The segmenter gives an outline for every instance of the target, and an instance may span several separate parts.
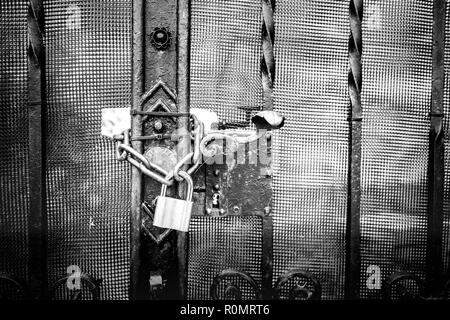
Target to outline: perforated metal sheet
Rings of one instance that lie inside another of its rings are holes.
[[[347,188],[348,116],[348,95],[347,82],[348,60],[347,46],[349,33],[348,20],[348,1],[277,1],[275,23],[275,57],[276,61],[275,98],[275,109],[287,117],[285,127],[274,134],[273,158],[274,226],[274,280],[291,269],[298,268],[310,272],[323,284],[323,298],[343,298],[345,246],[344,242]]]
[[[262,237],[262,219],[258,217],[225,217],[221,218],[201,217],[192,217],[189,233],[188,299],[210,299],[210,287],[215,276],[225,269],[235,269],[250,274],[260,287],[261,281]],[[255,298],[255,293],[247,283],[239,279],[233,279],[233,284],[238,285],[242,291],[242,299],[251,299]],[[223,298],[225,283],[219,286],[219,296]]]
[[[97,279],[102,279],[101,298],[114,299],[124,299],[128,298],[129,276],[129,244],[130,178],[129,165],[116,161],[112,142],[100,136],[101,108],[130,107],[131,96],[131,1],[86,1],[45,1],[46,27],[48,102],[48,167],[47,180],[48,184],[49,262],[49,280],[51,284],[66,274],[67,266],[76,265]]]
[[[2,139],[0,146],[0,272],[6,272],[18,278],[27,280],[27,216],[29,208],[28,173],[28,157],[27,68],[27,1],[20,1],[2,0],[0,4],[0,115],[0,135]]]
[[[375,298],[380,296],[380,290],[368,290],[366,286],[367,275],[365,271],[370,264],[380,266],[383,281],[395,271],[407,271],[412,272],[423,278],[425,268],[426,246],[427,186],[427,166],[430,100],[431,94],[432,1],[414,0],[403,1],[393,0],[384,2],[369,0],[365,2],[365,15],[363,25],[363,90],[362,94],[363,116],[362,145],[362,185],[361,218],[362,237],[361,246],[362,263],[361,280],[361,296]]]
[[[250,125],[249,115],[252,110],[258,110],[262,105],[262,89],[260,73],[261,43],[261,3],[257,0],[234,0],[230,1],[214,0],[193,0],[191,11],[191,94],[191,107],[210,109],[218,113],[219,119],[229,124]]]

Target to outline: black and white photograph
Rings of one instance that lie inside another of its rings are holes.
[[[0,301],[56,301],[161,301],[169,319],[225,319],[240,315],[240,319],[281,319],[284,306],[300,310],[302,305],[365,301],[421,303],[450,300],[450,83],[448,76],[450,69],[450,8],[446,0],[0,0]]]

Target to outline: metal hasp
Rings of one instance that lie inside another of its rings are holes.
[[[360,249],[361,230],[360,221],[361,177],[361,140],[362,118],[361,96],[362,74],[362,64],[361,60],[362,50],[362,30],[363,8],[363,0],[351,0],[349,8],[350,30],[350,36],[348,45],[349,59],[348,85],[350,100],[350,115],[349,119],[350,123],[349,148],[348,183],[347,218],[346,241],[346,266],[345,299],[359,299],[359,284],[361,264]]]
[[[141,154],[147,157],[156,154],[152,151],[164,150],[178,161],[190,152],[190,136],[188,132],[189,117],[183,115],[189,113],[189,26],[190,0],[169,0],[165,1],[149,0],[134,0],[133,5],[133,65],[131,139],[131,146]],[[185,299],[186,265],[186,234],[182,232],[170,231],[152,226],[153,211],[152,202],[159,193],[162,185],[142,174],[138,168],[132,167],[131,234],[131,272],[130,299]],[[152,279],[161,279],[158,283],[158,290],[152,290]],[[176,129],[179,139],[158,139],[171,136]],[[178,191],[179,197],[184,194],[184,187],[180,184]],[[163,33],[156,35],[154,30],[166,30]],[[165,34],[172,39],[161,39]],[[167,194],[172,193],[175,191],[169,189]],[[155,139],[146,139],[151,136]]]
[[[429,296],[439,296],[442,289],[443,276],[442,261],[443,202],[444,194],[444,139],[443,116],[444,78],[445,21],[446,15],[446,0],[434,0],[433,5],[433,41],[432,56],[433,60],[432,77],[432,87],[430,121],[431,124],[429,136],[429,155],[428,178],[429,187],[428,202],[428,227],[426,268],[426,291]]]
[[[45,25],[43,0],[30,0],[28,6],[28,90],[29,155],[28,154],[30,208],[28,219],[28,261],[29,283],[32,298],[45,299],[47,295],[47,228],[46,201],[46,178],[45,174],[46,154],[45,131],[46,115],[45,64],[44,29]]]
[[[225,142],[228,154],[223,162],[217,162],[206,167],[205,192],[206,209],[193,214],[212,216],[259,216],[262,221],[262,252],[261,271],[262,277],[261,290],[255,290],[255,299],[273,299],[272,279],[273,275],[273,236],[272,199],[271,142],[272,133],[268,130],[281,128],[284,124],[285,118],[273,110],[273,91],[275,76],[274,41],[274,22],[275,0],[261,0],[262,21],[261,34],[262,54],[260,62],[263,100],[262,108],[251,119],[256,128],[256,134],[243,138],[229,139],[233,134],[233,130],[228,133],[224,131],[218,132],[214,137]],[[250,283],[255,282],[249,274],[245,274],[245,270],[223,270],[214,280],[211,286],[211,299],[232,298],[241,299],[241,291],[235,283],[226,286],[224,292],[218,292],[219,282],[232,274],[246,279]],[[228,148],[231,144],[235,150],[229,153]],[[235,129],[235,124],[224,124],[231,128]]]

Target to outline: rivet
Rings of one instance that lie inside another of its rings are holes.
[[[154,129],[157,131],[161,131],[163,129],[163,125],[161,121],[160,122],[159,120],[155,122],[154,125]]]

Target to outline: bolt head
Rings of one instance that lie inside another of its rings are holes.
[[[163,129],[163,125],[161,121],[160,122],[159,120],[155,122],[154,125],[154,129],[157,131],[161,131]]]
[[[271,213],[271,208],[268,206],[264,208],[265,214],[268,215]]]

